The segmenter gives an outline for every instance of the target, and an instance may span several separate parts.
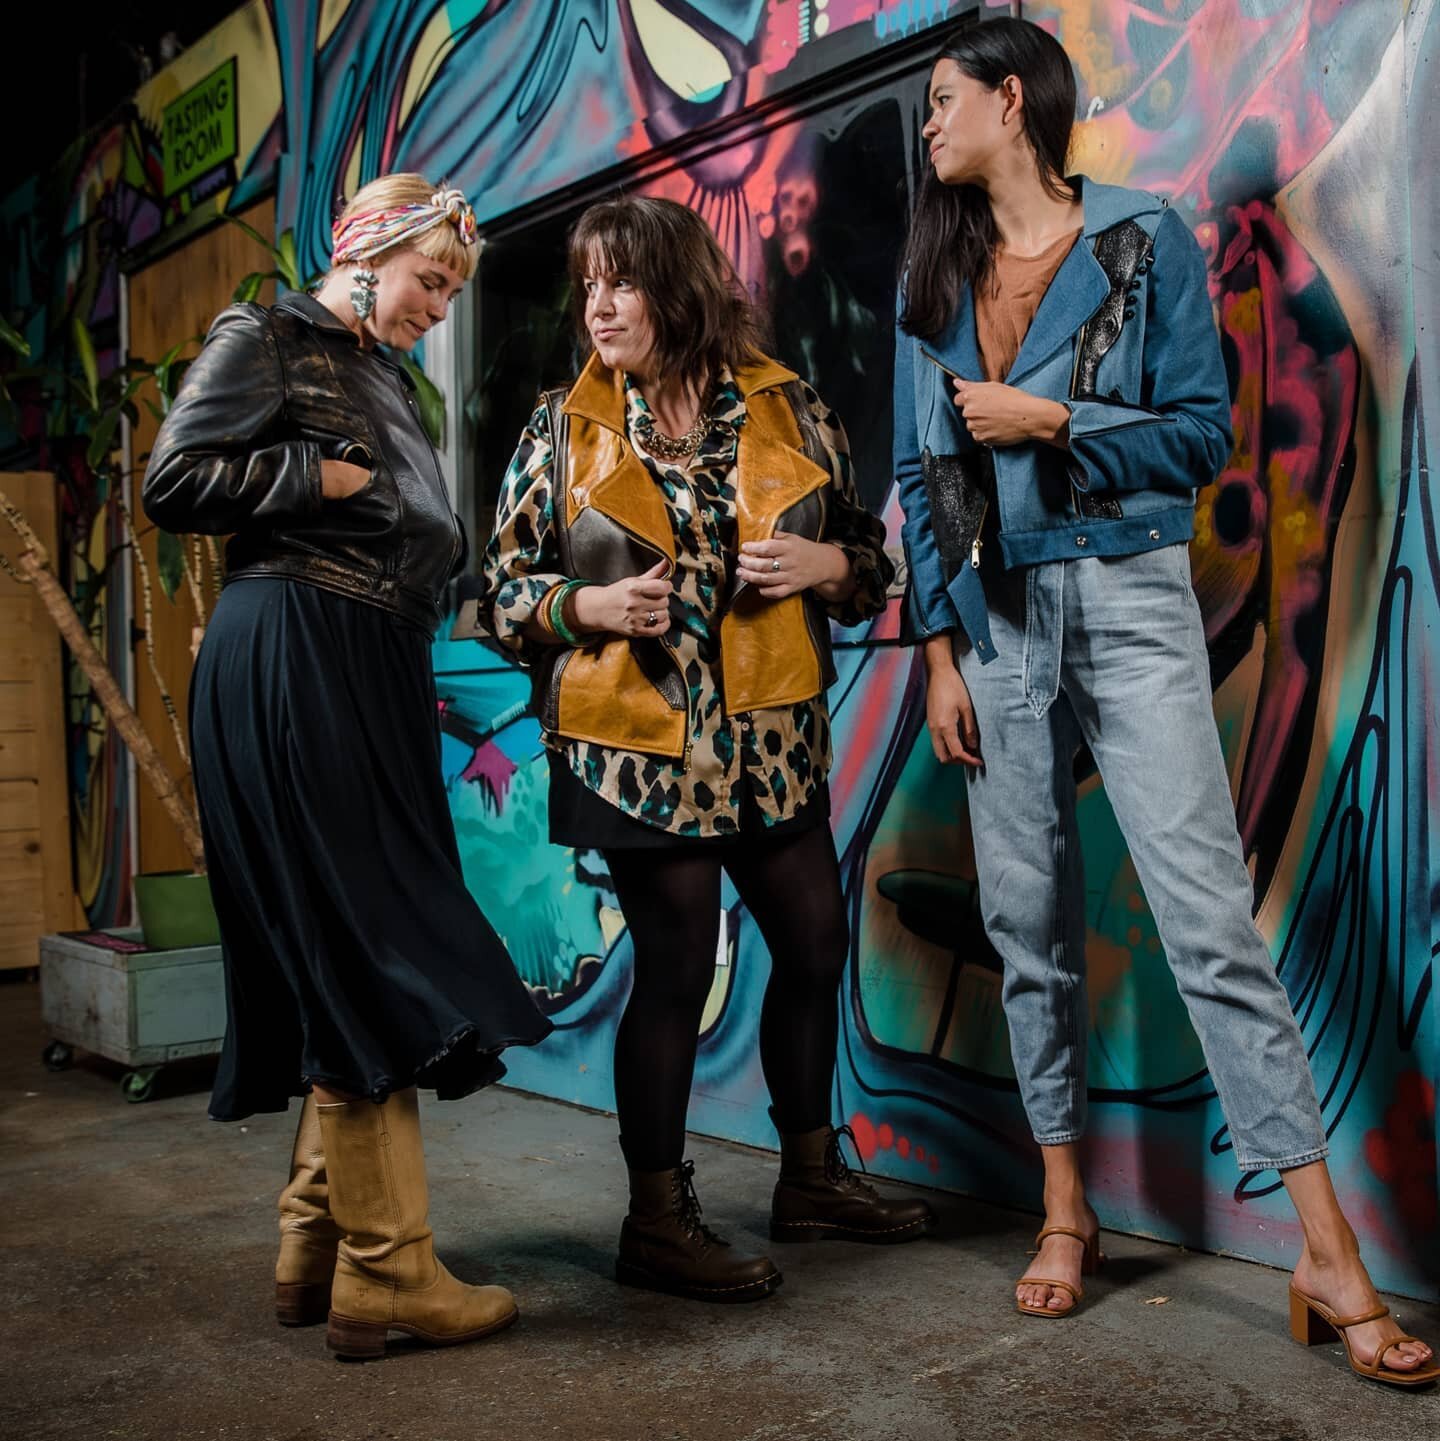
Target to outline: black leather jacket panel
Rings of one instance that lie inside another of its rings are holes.
[[[226,583],[254,575],[281,576],[313,584],[383,608],[432,632],[443,617],[444,587],[465,562],[465,529],[451,509],[439,463],[422,425],[410,378],[381,352],[363,350],[354,334],[313,296],[288,294],[268,310],[252,303],[232,306],[218,317],[155,441],[144,482],[143,507],[152,522],[176,533],[227,534]],[[326,499],[321,492],[320,460],[349,459],[369,466],[372,479],[350,498]]]

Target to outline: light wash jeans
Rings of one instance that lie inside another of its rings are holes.
[[[1003,999],[1021,1094],[1035,1138],[1042,1145],[1077,1140],[1086,1120],[1085,1064],[1089,1017],[1086,995],[1084,887],[1072,763],[1081,738],[1091,750],[1154,916],[1161,941],[1209,1065],[1242,1171],[1292,1167],[1324,1157],[1328,1146],[1300,1031],[1252,914],[1253,890],[1243,856],[1213,713],[1207,652],[1185,544],[1119,558],[1091,557],[984,575],[997,657],[985,667],[963,644],[957,660],[976,709],[984,769],[969,776],[969,802],[984,922],[1004,965]]]

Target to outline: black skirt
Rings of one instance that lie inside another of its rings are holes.
[[[830,811],[828,784],[822,783],[811,798],[789,819],[767,827],[753,792],[747,787],[741,790],[738,833],[705,837],[682,836],[644,823],[597,795],[573,774],[564,756],[550,749],[548,814],[550,842],[575,848],[671,850],[713,849],[721,851],[760,836],[777,839],[829,823]]]
[[[229,1020],[210,1111],[220,1121],[283,1109],[312,1083],[378,1101],[412,1084],[435,1089],[443,1100],[467,1094],[505,1074],[498,1053],[509,1044],[536,1044],[551,1030],[465,886],[440,766],[440,734],[428,635],[384,610],[295,580],[257,577],[237,579],[223,591],[198,656],[190,694],[193,767],[213,896],[221,926]]]

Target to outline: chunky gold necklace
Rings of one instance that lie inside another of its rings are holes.
[[[659,430],[652,415],[648,412],[642,415],[638,423],[644,445],[648,451],[659,458],[667,460],[678,460],[687,458],[697,451],[708,429],[709,420],[702,407],[702,411],[693,426],[680,437],[672,437]]]

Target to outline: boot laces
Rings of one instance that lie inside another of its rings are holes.
[[[859,1192],[871,1197],[879,1195],[873,1187],[859,1178],[845,1160],[841,1146],[842,1139],[848,1138],[855,1152],[861,1171],[867,1173],[853,1129],[847,1124],[831,1130],[825,1152],[824,1163],[826,1179],[832,1185]]]
[[[677,1173],[678,1205],[678,1218],[682,1227],[692,1238],[716,1245],[729,1244],[702,1222],[703,1211],[693,1180],[695,1166],[693,1161],[685,1160]]]

